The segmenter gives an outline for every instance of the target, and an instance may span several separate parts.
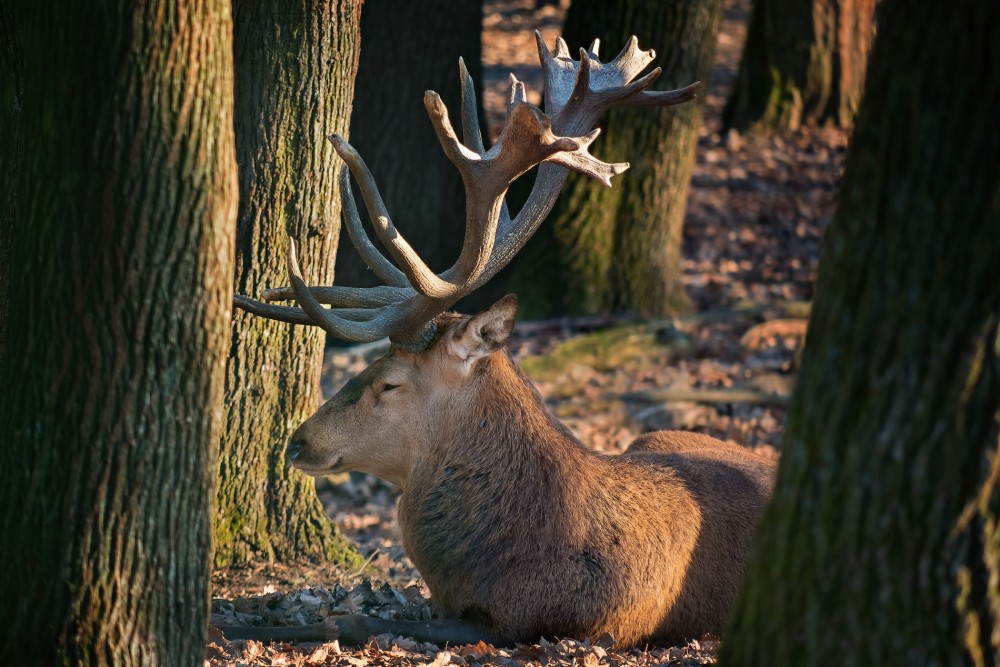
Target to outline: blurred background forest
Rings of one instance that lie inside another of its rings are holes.
[[[429,592],[400,544],[395,487],[374,477],[347,472],[315,481],[289,468],[283,450],[296,426],[389,347],[388,339],[353,345],[231,307],[232,298],[287,284],[286,251],[293,238],[310,285],[373,285],[378,280],[341,235],[340,161],[325,137],[343,134],[365,159],[401,232],[435,272],[448,268],[461,251],[465,216],[462,183],[427,119],[422,92],[435,89],[457,118],[460,56],[480,91],[482,125],[495,141],[506,116],[510,72],[527,85],[528,101],[545,107],[534,30],[551,49],[562,35],[573,54],[599,37],[601,59],[608,62],[634,33],[663,69],[659,91],[704,82],[692,105],[605,113],[593,154],[632,166],[609,190],[572,173],[551,214],[517,259],[456,308],[470,313],[513,291],[520,298],[520,318],[509,348],[555,414],[590,448],[618,454],[640,433],[681,428],[731,440],[782,462],[779,487],[721,656],[723,664],[925,664],[996,664],[1000,659],[997,416],[1000,412],[1000,264],[999,11],[995,3],[850,0],[462,0],[168,3],[159,9],[106,1],[97,12],[67,4],[64,12],[0,0],[0,65],[5,73],[0,121],[0,433],[5,478],[0,534],[6,568],[0,626],[23,664],[207,664],[215,665],[520,664],[708,664],[717,661],[718,638],[624,652],[571,640],[503,650],[484,644],[452,649],[382,636],[365,647],[264,645],[206,634],[209,596],[213,624],[298,625],[349,612],[409,620],[430,618]],[[508,192],[512,212],[528,198],[533,172]]]

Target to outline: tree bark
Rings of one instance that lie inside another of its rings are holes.
[[[849,127],[858,109],[863,89],[868,55],[875,32],[873,16],[876,0],[755,0],[743,55],[735,87],[724,114],[725,125],[743,130],[755,125],[771,128],[797,129],[802,123],[820,124],[828,121],[845,128]]]
[[[866,96],[856,123],[835,219],[826,235],[808,337],[787,426],[775,496],[763,522],[719,659],[722,665],[951,665],[996,663],[996,579],[997,533],[994,524],[968,518],[992,498],[983,481],[996,456],[1000,384],[998,325],[1000,318],[1000,134],[996,130],[996,110],[1000,104],[1000,7],[995,3],[884,0],[879,38],[872,57]],[[962,42],[944,50],[927,46],[948,43],[951,35],[962,35]]]
[[[9,327],[0,368],[0,465],[6,476],[0,494],[0,544],[4,569],[0,623],[4,636],[4,661],[10,664],[191,665],[202,662],[209,608],[210,526],[231,295],[232,225],[236,213],[237,190],[232,121],[232,26],[228,1],[212,0],[138,5],[110,0],[98,3],[16,3],[13,23],[21,27],[24,72],[21,134],[9,295]],[[3,128],[15,121],[10,105],[2,105]]]
[[[603,132],[594,149],[607,162],[631,162],[632,168],[608,189],[572,174],[549,218],[518,261],[515,282],[524,294],[526,311],[537,314],[630,311],[648,315],[661,315],[686,309],[690,305],[679,276],[683,220],[701,115],[700,103],[691,103],[674,107],[643,110],[612,110],[602,124]],[[638,35],[640,45],[657,51],[655,65],[664,69],[656,89],[678,88],[706,78],[713,57],[722,4],[720,0],[680,0],[673,2],[642,0],[610,3],[599,0],[575,0],[567,13],[564,34],[573,52],[599,37],[602,49],[615,50],[625,45],[632,34]]]
[[[425,90],[436,90],[457,119],[462,98],[457,60],[462,57],[477,87],[482,82],[482,0],[417,0],[406,3],[378,1],[365,3],[361,21],[363,40],[351,127],[352,142],[371,169],[390,214],[403,235],[431,268],[439,272],[451,266],[460,255],[465,227],[464,188],[458,171],[444,155],[422,102]],[[349,243],[344,244],[337,259],[337,283],[344,285],[371,286],[379,283]],[[361,211],[370,232],[366,211]]]
[[[8,319],[7,314],[8,290],[15,209],[15,198],[18,176],[16,167],[21,148],[20,119],[23,91],[20,34],[16,26],[10,2],[0,0],[0,69],[4,74],[0,90],[0,105],[4,106],[0,117],[0,137],[5,137],[0,146],[0,224],[0,360],[4,353],[4,342]]]
[[[234,3],[236,145],[240,176],[240,205],[237,225],[235,291],[256,297],[266,288],[288,284],[286,257],[289,235],[296,239],[309,283],[331,285],[340,227],[339,159],[326,136],[336,133],[346,136],[358,59],[360,0],[324,3],[275,1]],[[320,328],[296,326],[256,317],[238,309],[235,314],[226,384],[226,419],[221,448],[215,532],[216,566],[246,563],[256,558],[289,560],[303,558],[355,564],[359,560],[322,509],[311,478],[290,469],[283,452],[294,429],[318,408],[321,398],[319,387],[325,336]]]

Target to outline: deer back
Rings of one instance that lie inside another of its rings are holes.
[[[505,351],[495,352],[478,361],[450,414],[413,464],[400,501],[400,521],[406,550],[427,581],[441,614],[482,621],[514,641],[556,635],[599,636],[607,632],[626,645],[642,640],[698,636],[707,631],[718,632],[741,579],[750,540],[771,488],[773,466],[735,445],[695,434],[668,431],[643,437],[623,456],[604,456],[588,450],[549,412],[535,389]]]

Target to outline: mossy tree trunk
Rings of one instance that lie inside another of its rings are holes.
[[[608,162],[630,162],[632,167],[608,189],[572,174],[549,218],[517,262],[514,283],[524,299],[527,311],[540,315],[556,312],[588,313],[612,310],[657,315],[680,311],[690,306],[681,279],[680,263],[683,221],[698,133],[702,118],[700,103],[644,110],[613,110],[601,121],[602,133],[593,150]],[[603,51],[620,49],[634,33],[643,48],[654,48],[663,74],[655,85],[657,89],[679,88],[706,77],[713,56],[722,6],[721,0],[632,0],[611,3],[600,0],[574,0],[566,16],[564,35],[573,53],[598,37]],[[602,60],[610,59],[614,53],[603,53]]]
[[[458,61],[462,57],[476,85],[481,85],[482,0],[416,0],[404,3],[379,0],[364,4],[361,22],[362,46],[351,125],[351,140],[369,166],[395,224],[432,270],[441,271],[451,266],[460,254],[465,224],[464,188],[458,171],[446,157],[426,113],[422,98],[426,89],[439,92],[454,117],[458,118],[461,96]],[[364,286],[379,284],[377,277],[366,267],[350,243],[343,244],[337,260],[337,284]]]
[[[41,3],[31,0],[11,4],[23,51],[23,102],[10,262],[9,323],[0,370],[0,467],[5,473],[0,495],[0,547],[4,571],[0,612],[5,664],[192,665],[202,662],[208,617],[212,506],[231,297],[232,241],[237,195],[232,113],[232,25],[227,0],[132,5],[124,1]],[[11,106],[4,104],[2,128],[12,126]]]
[[[983,503],[983,481],[996,454],[1000,383],[997,324],[1000,317],[1000,135],[996,128],[996,110],[1000,105],[1000,5],[970,0],[952,2],[884,0],[879,38],[874,48],[866,96],[856,123],[835,219],[827,233],[806,346],[790,412],[774,500],[763,520],[746,577],[723,644],[721,665],[967,665],[963,643],[982,664],[994,664],[998,627],[995,623],[997,536],[994,523],[967,518]],[[949,42],[949,49],[927,48]]]
[[[240,0],[234,3],[236,145],[240,179],[240,202],[237,226],[235,292],[257,297],[266,288],[288,284],[286,257],[289,235],[295,238],[310,284],[331,284],[340,226],[339,159],[326,136],[336,133],[346,135],[358,57],[360,0],[317,3],[304,0],[255,2]],[[325,336],[320,328],[290,325],[235,311],[226,387],[226,419],[221,449],[215,534],[216,566],[245,563],[257,558],[286,560],[302,558],[348,562],[358,560],[321,507],[312,479],[289,468],[283,452],[295,428],[316,410],[321,399],[319,385]]]
[[[864,84],[868,55],[874,35],[874,0],[755,0],[746,42],[736,83],[724,115],[725,125],[744,130],[756,125],[771,128],[797,129],[803,123],[818,124],[830,122],[844,128],[849,127],[858,109]]]

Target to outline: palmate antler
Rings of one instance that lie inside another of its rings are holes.
[[[588,148],[600,132],[593,127],[603,112],[615,106],[670,106],[693,99],[698,82],[676,91],[647,91],[661,73],[660,67],[632,82],[655,58],[654,51],[640,51],[635,36],[614,60],[602,64],[597,57],[599,41],[580,51],[580,61],[573,60],[565,42],[559,38],[554,56],[535,32],[544,73],[546,114],[525,101],[524,85],[512,75],[507,121],[497,142],[486,151],[477,118],[477,103],[472,81],[461,59],[463,140],[459,141],[440,96],[428,90],[423,101],[444,151],[463,177],[466,199],[466,226],[462,252],[452,267],[435,275],[393,225],[367,165],[344,139],[336,135],[329,138],[347,166],[342,172],[341,185],[348,236],[366,263],[385,284],[373,288],[307,287],[297,263],[294,241],[289,243],[288,262],[291,286],[264,291],[263,298],[270,301],[295,299],[302,308],[276,306],[236,294],[233,304],[255,314],[292,323],[318,325],[337,338],[364,343],[387,336],[403,349],[420,350],[434,338],[433,318],[490,279],[516,255],[549,213],[570,170],[583,173],[610,187],[610,178],[628,169],[628,163],[608,164],[589,154]],[[504,198],[511,182],[538,164],[540,168],[530,196],[517,216],[511,219]],[[378,238],[396,264],[389,261],[366,237],[350,187],[348,169],[358,182]]]

